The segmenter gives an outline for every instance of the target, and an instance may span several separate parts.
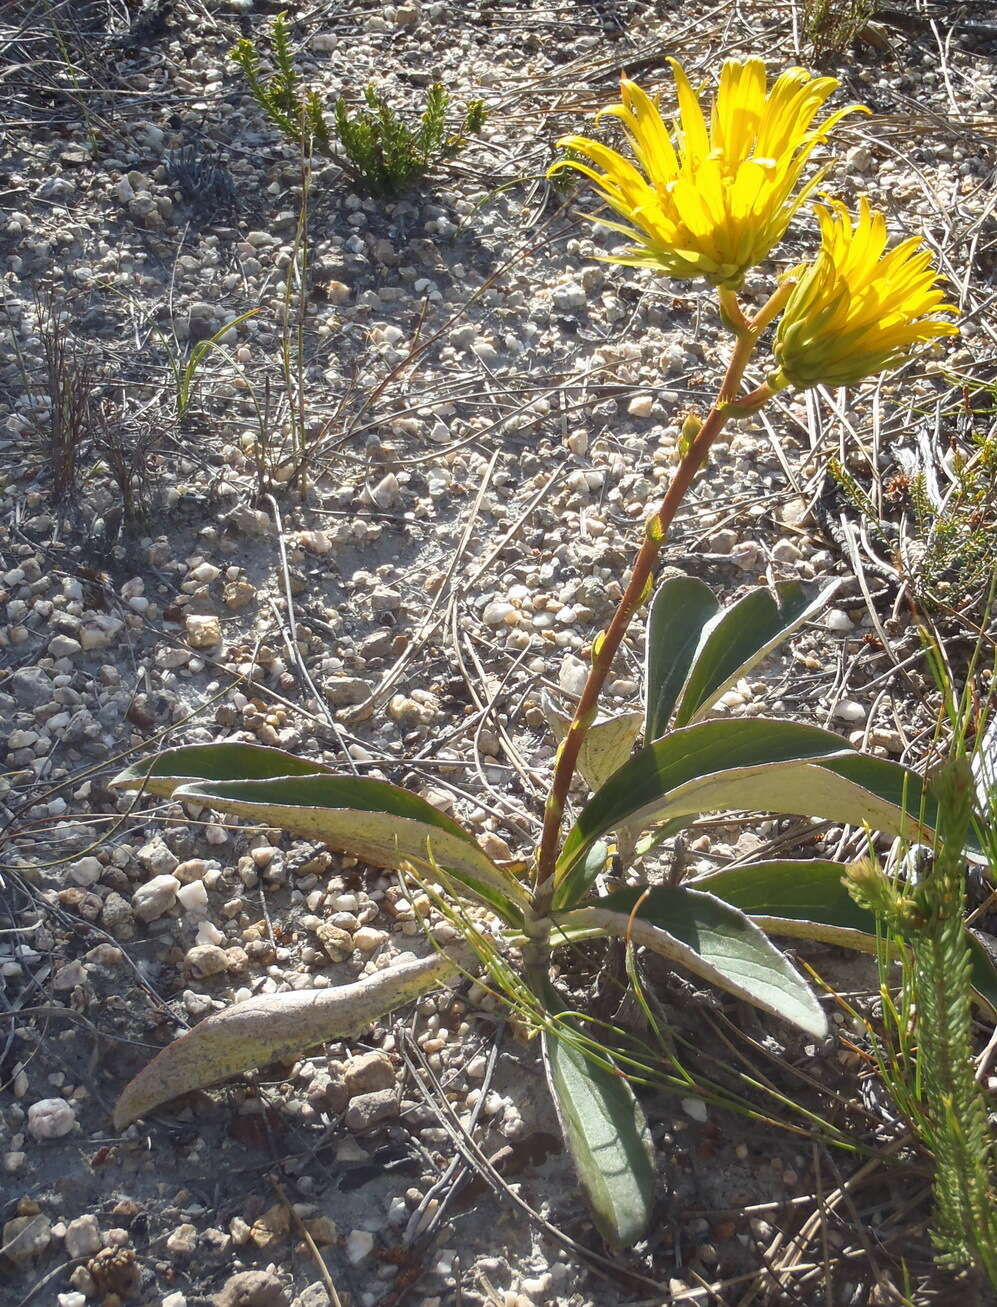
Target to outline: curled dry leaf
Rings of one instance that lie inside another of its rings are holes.
[[[383,1015],[452,979],[462,969],[475,968],[475,955],[465,943],[458,942],[426,958],[395,965],[362,980],[335,988],[289,992],[252,998],[209,1017],[166,1047],[126,1086],[117,1103],[113,1118],[115,1127],[121,1129],[177,1096],[221,1081],[267,1063],[293,1057],[305,1049],[328,1040],[355,1037]]]

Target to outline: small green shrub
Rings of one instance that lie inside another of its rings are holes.
[[[929,613],[981,613],[986,602],[997,563],[997,542],[992,529],[997,498],[997,434],[973,436],[969,447],[954,454],[946,470],[951,484],[942,492],[936,458],[923,448],[905,448],[897,470],[882,483],[884,507],[882,517],[868,492],[837,459],[828,459],[828,471],[847,503],[862,520],[870,538],[885,557],[895,561],[917,602]],[[902,517],[898,526],[893,513]]]
[[[371,85],[364,90],[364,106],[351,113],[344,99],[337,100],[334,109],[334,129],[342,154],[338,156],[318,93],[302,89],[295,67],[286,18],[282,12],[274,21],[268,55],[274,70],[268,78],[262,69],[260,50],[251,38],[242,38],[231,51],[231,58],[241,69],[251,93],[271,123],[299,148],[337,158],[357,185],[378,196],[396,196],[418,184],[435,164],[454,158],[465,146],[469,137],[479,133],[488,115],[481,99],[469,101],[459,130],[449,130],[446,117],[451,98],[440,82],[429,87],[425,109],[415,127],[408,126]]]
[[[954,1268],[973,1266],[997,1288],[997,1171],[995,1165],[997,1138],[989,1125],[985,1093],[976,1078],[972,1038],[972,944],[964,923],[966,904],[966,865],[964,851],[974,821],[985,830],[991,803],[974,802],[974,777],[964,745],[957,744],[948,763],[938,772],[931,787],[938,804],[938,822],[932,852],[913,850],[907,861],[916,874],[901,881],[891,879],[871,858],[850,867],[846,883],[855,902],[876,915],[882,939],[892,941],[891,955],[900,959],[901,983],[896,1003],[882,971],[881,991],[888,1047],[877,1046],[877,1065],[890,1094],[934,1160],[935,1219],[932,1235],[940,1264]]]
[[[918,569],[917,591],[928,607],[962,609],[968,606],[977,607],[986,596],[997,564],[997,543],[992,530],[994,507],[997,502],[997,436],[990,434],[975,440],[971,454],[956,459],[954,466],[955,484],[940,508],[930,499],[924,476],[915,477],[908,492],[918,533],[925,542],[925,550]]]
[[[868,24],[873,15],[875,7],[874,0],[804,0],[804,28],[806,36],[818,61],[845,51]]]
[[[441,82],[429,87],[426,107],[416,128],[408,127],[370,85],[363,94],[367,108],[359,108],[352,117],[342,98],[335,105],[337,135],[346,157],[346,166],[356,182],[376,195],[395,196],[418,184],[435,164],[455,157],[466,144],[468,137],[479,132],[487,116],[483,101],[475,100],[468,103],[461,129],[456,133],[448,133],[445,116],[450,100]]]

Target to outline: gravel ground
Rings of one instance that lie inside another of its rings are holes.
[[[578,223],[568,196],[541,180],[556,139],[611,99],[620,68],[666,90],[665,53],[706,78],[721,57],[761,53],[776,66],[807,59],[797,4],[533,3],[288,4],[304,80],[330,99],[375,82],[395,105],[415,107],[438,76],[460,102],[483,95],[492,113],[479,141],[422,191],[392,204],[359,197],[334,163],[317,167],[308,184],[308,258],[301,255],[301,163],[262,118],[225,53],[277,11],[259,0],[86,1],[7,7],[0,16],[5,109],[0,261],[8,344],[1,359],[0,699],[7,753],[0,793],[8,822],[0,881],[0,1164],[3,1170],[0,1304],[286,1307],[377,1304],[897,1303],[903,1261],[924,1302],[972,1301],[971,1289],[932,1269],[924,1159],[875,1164],[686,1095],[649,1092],[646,1105],[662,1158],[660,1224],[635,1253],[608,1253],[590,1225],[558,1140],[535,1048],[477,986],[438,995],[354,1042],[186,1100],[117,1136],[109,1123],[116,1094],[159,1046],[206,1014],[253,994],[341,984],[425,949],[427,902],[381,874],[284,836],[110,794],[112,771],[164,741],[259,740],[407,786],[469,823],[493,857],[521,856],[536,837],[553,745],[539,704],[543,690],[577,692],[592,638],[611,612],[642,520],[669,477],[682,415],[718,384],[726,345],[711,303],[696,289],[591,261],[615,242]],[[879,504],[908,447],[938,457],[966,435],[963,381],[993,376],[995,38],[985,5],[918,4],[892,12],[832,70],[874,116],[848,120],[834,190],[848,200],[867,190],[901,230],[925,228],[965,312],[963,336],[877,389],[785,399],[725,436],[678,523],[663,562],[701,575],[728,597],[765,579],[843,580],[832,609],[721,700],[723,713],[787,715],[833,727],[882,754],[916,762],[928,746],[936,709],[904,600],[913,584],[823,474],[838,452]],[[663,975],[656,986],[693,1071],[739,1089],[749,1071],[874,1148],[895,1141],[901,1128],[846,1035],[817,1051],[767,1020]],[[714,820],[695,832],[684,853],[694,870],[795,845],[840,856],[860,847],[854,832],[762,820],[746,831]],[[635,627],[607,689],[614,707],[637,704],[642,636]],[[827,947],[806,957],[858,1003],[870,970]],[[500,1175],[486,1182],[444,1128],[446,1103]],[[252,309],[206,356],[185,403],[176,379],[193,347]],[[564,981],[587,995],[615,961],[592,946]],[[973,609],[943,627],[956,661],[973,630]],[[779,253],[788,264],[809,249],[800,224]],[[424,1099],[413,1069],[423,1064],[439,1081]],[[882,530],[907,530],[900,507]]]

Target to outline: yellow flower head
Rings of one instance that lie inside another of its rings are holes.
[[[884,215],[872,209],[863,196],[854,222],[843,202],[816,206],[823,244],[815,262],[804,269],[781,318],[773,350],[780,367],[772,381],[775,386],[848,385],[895,365],[913,344],[957,332],[959,327],[934,315],[958,310],[946,302],[930,252],[921,248],[923,236],[910,237],[886,253],[887,229]]]
[[[652,268],[675,278],[706,278],[714,285],[737,289],[748,269],[762,261],[783,236],[789,222],[820,180],[820,174],[798,191],[796,186],[813,150],[854,106],[839,110],[815,128],[812,121],[839,83],[830,77],[813,78],[802,68],[787,69],[769,89],[763,61],[725,61],[709,127],[683,69],[670,59],[676,81],[679,112],[674,141],[654,102],[632,80],[621,79],[622,102],[601,112],[620,119],[640,168],[604,144],[579,136],[565,136],[557,144],[585,159],[565,158],[552,165],[548,176],[570,167],[593,180],[610,207],[630,225],[584,216],[635,240],[634,247],[609,261]]]

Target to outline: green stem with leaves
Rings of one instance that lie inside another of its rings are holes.
[[[963,851],[971,822],[974,781],[968,759],[961,756],[944,767],[935,782],[944,823],[934,863],[920,889],[918,906],[925,921],[911,935],[911,969],[918,1020],[918,1059],[928,1115],[927,1141],[935,1157],[936,1242],[943,1260],[955,1265],[974,1263],[997,1287],[997,1221],[992,1184],[993,1138],[988,1125],[986,1102],[975,1079],[971,1032],[970,955],[963,923],[965,912],[965,865]]]
[[[733,291],[719,290],[721,316],[735,335],[735,346],[716,401],[703,422],[691,432],[661,505],[645,526],[645,534],[625,590],[610,623],[593,644],[590,670],[567,734],[558,751],[551,788],[545,807],[543,831],[537,858],[533,908],[539,926],[548,913],[554,890],[554,872],[560,831],[570,785],[584,738],[596,714],[599,697],[615,656],[635,613],[649,596],[656,560],[679,508],[708,452],[730,418],[747,416],[756,411],[774,393],[767,384],[739,398],[742,379],[759,337],[783,306],[792,289],[792,281],[784,281],[754,317],[746,318]]]

